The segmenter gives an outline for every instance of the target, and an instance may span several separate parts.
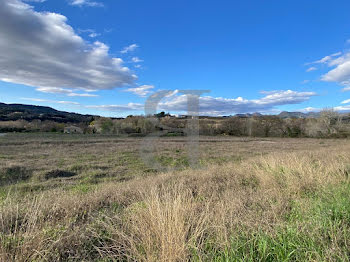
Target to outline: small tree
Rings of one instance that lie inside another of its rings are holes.
[[[335,127],[337,122],[339,122],[340,117],[339,113],[335,111],[332,109],[325,109],[321,111],[320,114],[319,120],[321,124],[321,128],[323,128],[323,132],[328,136],[337,132],[336,128]]]

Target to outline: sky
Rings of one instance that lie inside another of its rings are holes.
[[[145,114],[145,103],[158,96],[157,110],[184,115],[188,110],[188,92],[200,89],[199,106],[199,115],[229,115],[258,112],[265,114],[276,114],[282,111],[310,112],[330,108],[342,112],[350,111],[350,1],[340,0],[331,1],[317,0],[272,0],[268,1],[254,0],[243,1],[221,0],[179,0],[175,1],[153,0],[0,0],[0,102],[42,105],[65,111],[115,117]]]

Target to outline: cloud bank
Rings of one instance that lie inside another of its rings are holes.
[[[240,113],[266,112],[277,111],[276,107],[279,106],[291,104],[298,104],[309,100],[309,99],[317,94],[313,92],[300,92],[289,90],[283,90],[281,91],[276,91],[270,92],[260,99],[249,100],[241,97],[235,98],[225,98],[208,96],[204,96],[199,98],[200,115],[211,115],[213,116],[228,115]],[[174,91],[171,95],[165,98],[157,106],[158,110],[174,113],[178,113],[187,114],[187,95],[180,95],[178,91]],[[141,111],[145,108],[143,104],[135,103],[131,103],[124,105],[108,105],[89,106],[87,107],[112,112],[135,111]]]

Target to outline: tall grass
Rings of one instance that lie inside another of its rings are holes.
[[[323,151],[288,153],[275,153],[241,162],[234,162],[223,165],[210,165],[203,169],[163,173],[159,175],[135,178],[129,181],[118,183],[109,182],[95,187],[92,191],[81,193],[74,191],[54,189],[27,199],[19,199],[11,195],[0,206],[0,258],[4,261],[137,261],[348,261],[350,256],[349,250],[350,228],[350,186],[349,181],[350,163],[349,146],[345,145]]]
[[[104,229],[95,232],[97,236],[101,232],[109,232],[112,234],[107,238],[107,242],[102,242],[102,246],[98,248],[101,254],[105,253],[112,257],[121,258],[124,256],[139,261],[184,261],[190,255],[189,251],[197,249],[204,240],[204,235],[208,212],[206,208],[202,209],[196,202],[193,196],[189,190],[177,185],[176,190],[157,190],[153,189],[148,193],[143,196],[143,201],[134,203],[127,207],[125,211],[121,217],[108,217],[99,223]],[[121,249],[126,253],[120,254]]]

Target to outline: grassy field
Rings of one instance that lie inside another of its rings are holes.
[[[143,138],[127,138],[112,136],[45,134],[10,134],[0,137],[0,261],[350,261],[350,141],[339,139],[304,139],[209,137],[200,137],[199,150],[199,166],[192,169],[187,153],[187,141],[185,137],[160,138],[154,143],[156,151],[153,161],[162,165],[160,170],[144,162],[140,154]]]

